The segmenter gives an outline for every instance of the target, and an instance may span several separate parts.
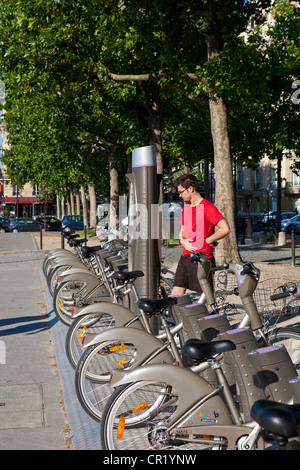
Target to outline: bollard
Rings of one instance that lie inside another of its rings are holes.
[[[292,266],[295,267],[295,232],[294,230],[291,232],[292,238],[291,250]]]
[[[41,251],[43,247],[42,232],[42,226],[40,226],[40,247]]]
[[[278,246],[285,246],[286,244],[286,233],[284,232],[279,232],[278,235]]]

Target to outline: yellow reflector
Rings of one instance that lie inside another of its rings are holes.
[[[62,298],[61,297],[60,306],[63,307],[64,303],[64,299]]]
[[[81,331],[79,335],[78,336],[79,341],[83,336],[85,333],[87,329],[86,325]]]
[[[123,416],[121,416],[119,420],[118,426],[117,429],[117,440],[118,440],[122,439],[124,431],[125,423],[125,417]]]
[[[147,404],[149,403],[145,402],[141,404],[132,409],[132,413],[138,412],[139,411],[147,407],[149,405]]]
[[[123,358],[120,362],[119,360],[119,364],[118,362],[115,367],[118,368],[122,366],[127,360],[127,358]]]
[[[114,352],[126,350],[128,346],[126,345],[117,345],[119,346],[115,346],[108,349],[112,352]]]

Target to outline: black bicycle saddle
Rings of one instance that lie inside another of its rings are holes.
[[[251,416],[262,428],[271,433],[279,436],[290,437],[300,436],[300,404],[294,404],[292,405],[284,404],[270,400],[263,399],[257,401],[252,405],[251,412]]]
[[[235,345],[232,341],[226,340],[215,341],[211,342],[198,339],[190,339],[185,342],[183,349],[183,355],[187,356],[195,360],[200,361],[204,361],[211,358],[220,353],[236,349]]]

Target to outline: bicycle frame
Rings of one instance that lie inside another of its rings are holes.
[[[150,384],[151,382],[166,383],[174,388],[179,398],[177,410],[164,431],[171,435],[178,436],[180,440],[188,439],[189,434],[193,432],[199,435],[220,436],[224,436],[227,441],[229,450],[234,450],[239,439],[253,433],[251,437],[254,441],[253,434],[259,436],[260,428],[252,421],[243,425],[235,421],[237,420],[231,416],[236,416],[236,410],[232,407],[232,403],[227,405],[220,395],[221,390],[225,387],[212,388],[202,377],[187,369],[176,366],[171,366],[164,364],[152,364],[133,370],[129,372],[117,371],[112,375],[111,384],[115,387],[130,383],[134,383],[143,381]],[[217,442],[199,438],[198,442],[215,444]],[[261,450],[265,447],[261,439],[258,443]],[[218,445],[222,445],[222,441],[218,441]]]

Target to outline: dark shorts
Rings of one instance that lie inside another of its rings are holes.
[[[174,281],[173,285],[177,287],[181,287],[200,293],[202,292],[197,276],[198,267],[199,263],[194,261],[192,262],[187,258],[181,256],[175,274]],[[213,288],[213,277],[211,273],[209,279]],[[212,266],[215,266],[215,260],[216,259],[212,258]]]

